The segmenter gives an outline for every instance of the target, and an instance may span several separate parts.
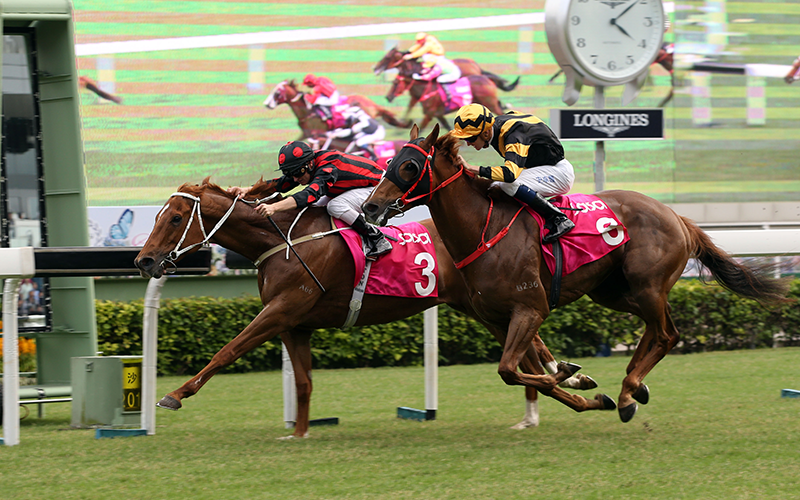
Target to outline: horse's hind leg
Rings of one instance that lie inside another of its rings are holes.
[[[295,430],[291,437],[307,437],[310,419],[310,400],[313,387],[311,378],[312,360],[310,344],[311,333],[294,330],[282,335],[281,337],[291,360],[294,373],[297,404],[295,422]]]

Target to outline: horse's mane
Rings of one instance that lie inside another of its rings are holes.
[[[232,199],[233,196],[217,184],[210,182],[210,176],[208,176],[199,184],[185,183],[178,188],[178,191],[193,195],[198,197],[208,189]]]
[[[178,191],[193,195],[198,197],[202,194],[208,191],[212,191],[230,199],[234,198],[233,194],[229,193],[222,187],[210,181],[210,176],[203,179],[200,184],[185,183],[178,188]],[[273,194],[277,188],[277,180],[265,180],[262,176],[249,190],[244,198],[251,199],[261,198]]]
[[[437,154],[443,155],[450,164],[455,164],[459,153],[461,140],[453,136],[450,131],[448,133],[438,138],[435,145]],[[505,196],[501,189],[490,189],[493,183],[490,179],[475,177],[471,181],[472,187],[485,196],[490,196],[497,199]]]

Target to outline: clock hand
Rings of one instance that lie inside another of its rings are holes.
[[[623,28],[618,24],[616,23],[616,19],[611,19],[611,24],[617,28],[625,35],[632,39],[634,38]]]
[[[639,0],[636,0],[632,3],[616,17],[617,18],[612,19],[612,24],[615,24],[616,20],[618,19],[628,12],[633,6],[637,4]]]

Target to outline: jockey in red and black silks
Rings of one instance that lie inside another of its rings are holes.
[[[276,203],[258,205],[255,210],[266,217],[280,211],[306,207],[310,205],[326,206],[328,213],[350,225],[364,240],[366,257],[373,260],[392,249],[392,245],[378,228],[366,222],[360,208],[375,186],[380,182],[383,172],[375,162],[366,158],[332,150],[322,150],[315,152],[305,143],[300,141],[291,141],[281,147],[278,157],[278,163],[283,176],[276,180],[279,192],[287,192],[300,185],[306,185],[304,189]],[[232,187],[227,191],[240,196],[244,195],[248,190],[238,187]]]

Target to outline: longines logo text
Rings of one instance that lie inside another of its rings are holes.
[[[583,114],[577,113],[573,116],[574,121],[572,126],[579,127],[617,127],[621,126],[632,127],[648,127],[650,123],[648,114],[640,113],[628,113],[624,114],[614,113],[606,113],[602,114],[590,113]]]

